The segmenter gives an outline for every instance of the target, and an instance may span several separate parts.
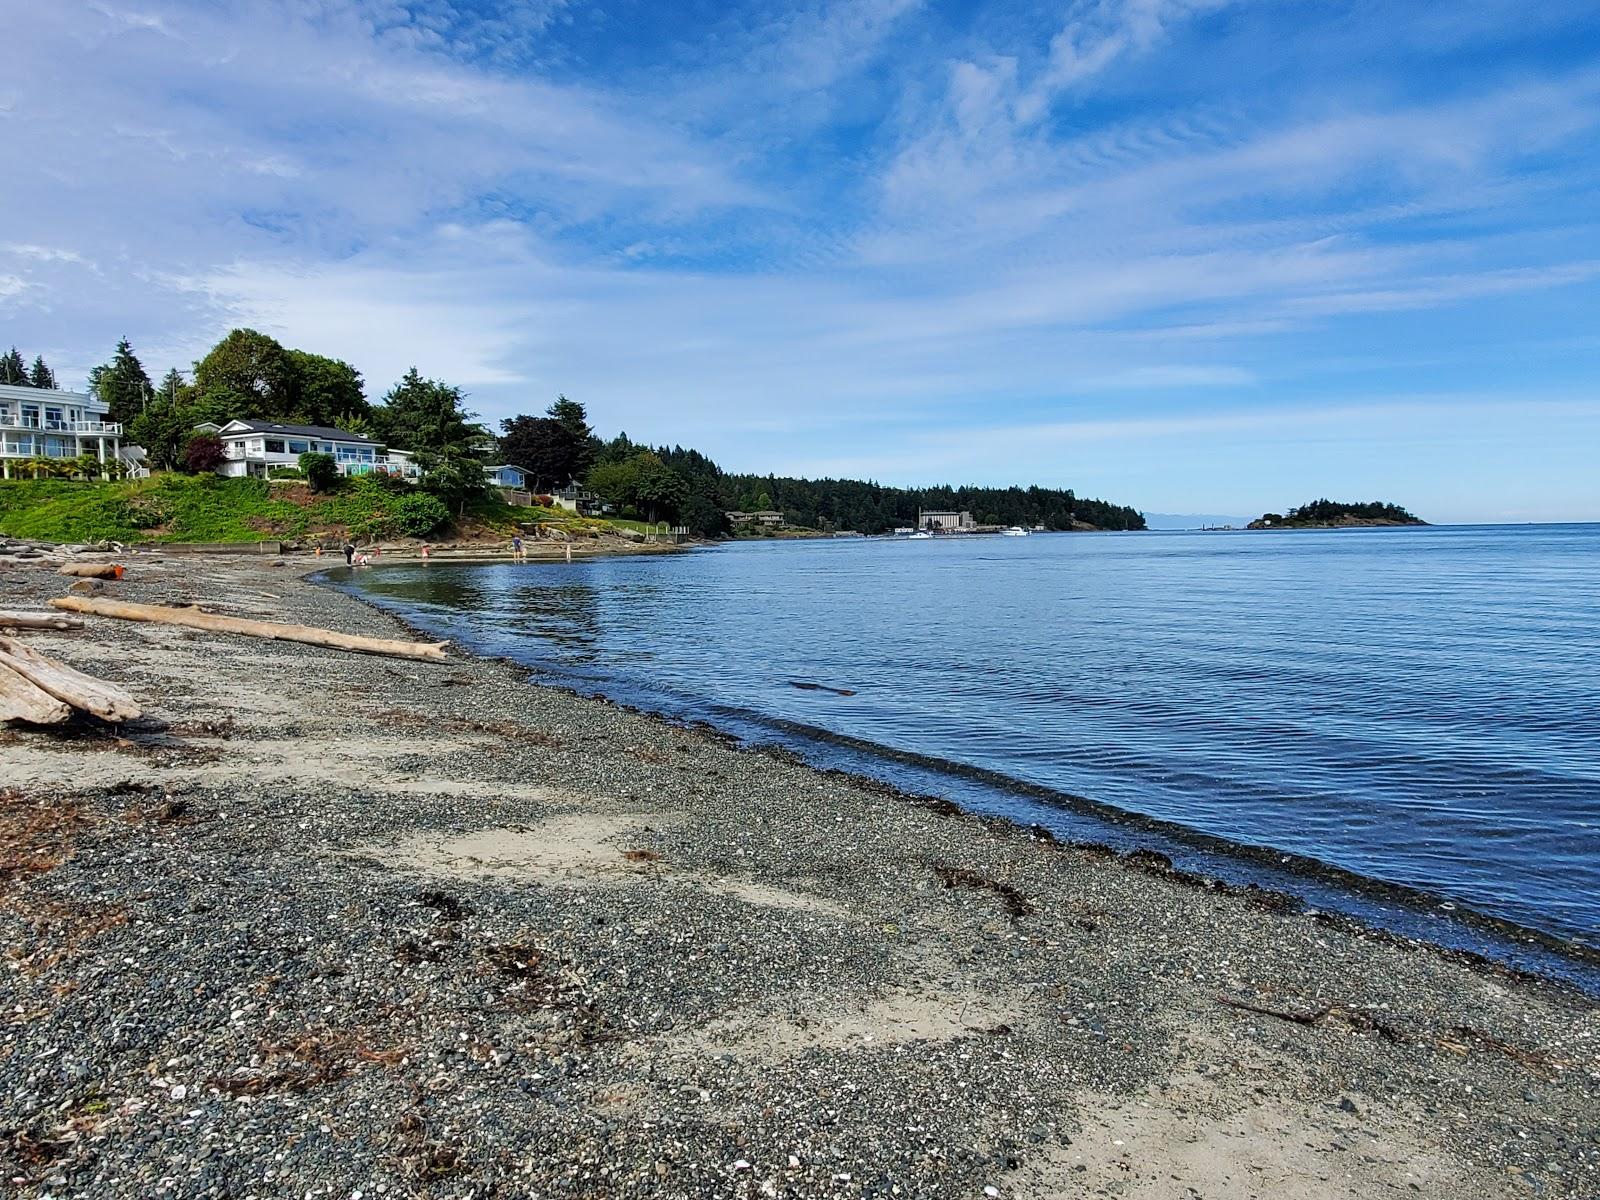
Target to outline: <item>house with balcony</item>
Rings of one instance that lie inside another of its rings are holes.
[[[108,477],[125,457],[121,424],[107,421],[108,405],[90,395],[66,390],[0,384],[0,477],[11,478],[32,472],[22,464],[29,459],[75,460],[90,455],[104,465],[101,474]]]
[[[213,433],[222,441],[225,458],[217,472],[225,477],[267,476],[274,467],[297,468],[302,453],[322,453],[332,456],[342,475],[363,475],[377,472],[395,474],[414,480],[421,472],[405,451],[389,451],[381,442],[362,434],[332,428],[259,420],[235,420],[222,425],[207,422],[195,427],[196,432]]]
[[[553,494],[551,498],[554,506],[584,517],[599,515],[605,507],[597,495],[581,488],[575,484],[570,485]]]

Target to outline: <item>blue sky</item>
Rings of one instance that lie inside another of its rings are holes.
[[[153,373],[187,365],[235,323],[356,364],[378,395],[409,365],[462,385],[487,418],[542,409],[559,391],[585,402],[601,431],[698,445],[731,469],[865,476],[889,482],[1045,482],[1159,511],[1253,514],[1323,495],[1395,499],[1436,521],[1600,519],[1600,23],[1591,0],[1395,4],[1390,0],[1093,0],[1083,3],[710,3],[453,0],[0,0],[9,60],[0,84],[0,341],[46,357],[74,383],[126,333]]]

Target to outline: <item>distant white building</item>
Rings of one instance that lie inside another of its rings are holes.
[[[69,460],[91,455],[106,467],[101,474],[109,476],[115,464],[122,460],[124,472],[136,470],[124,450],[122,425],[107,421],[108,405],[91,395],[60,389],[47,389],[0,384],[0,476],[11,478],[20,473],[18,461],[35,458]]]
[[[352,475],[386,472],[416,479],[421,473],[406,452],[389,450],[380,442],[368,436],[339,429],[259,420],[235,420],[220,426],[210,422],[195,426],[195,431],[215,433],[223,443],[225,460],[216,470],[226,477],[265,476],[274,467],[297,467],[302,453],[322,453],[332,456],[341,474]]]
[[[945,511],[919,510],[918,529],[922,530],[952,532],[973,530],[977,525],[969,511]]]

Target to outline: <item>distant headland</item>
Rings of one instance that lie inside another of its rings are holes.
[[[1298,528],[1320,528],[1422,526],[1428,524],[1401,506],[1387,502],[1336,502],[1324,498],[1299,507],[1289,509],[1286,514],[1268,513],[1248,524],[1247,528],[1252,530]]]

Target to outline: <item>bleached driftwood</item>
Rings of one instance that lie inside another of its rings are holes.
[[[50,600],[49,605],[56,609],[132,620],[171,624],[212,631],[304,643],[358,652],[418,659],[444,660],[446,642],[431,643],[411,642],[346,634],[310,626],[270,622],[206,613],[195,607],[178,608],[77,596],[68,596]]]
[[[121,579],[126,569],[118,564],[89,564],[67,563],[59,568],[57,574],[64,576],[107,579]]]
[[[136,700],[122,689],[48,657],[11,638],[0,636],[0,664],[58,700],[109,721],[119,721],[138,717],[141,711]]]
[[[0,721],[22,721],[35,724],[52,724],[64,721],[70,713],[70,707],[48,693],[25,677],[6,666],[0,666]]]
[[[0,628],[8,628],[62,631],[84,629],[84,623],[81,619],[53,613],[19,612],[0,610]]]

